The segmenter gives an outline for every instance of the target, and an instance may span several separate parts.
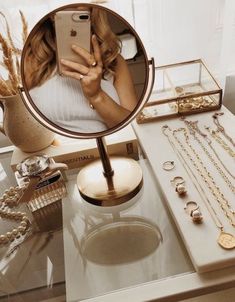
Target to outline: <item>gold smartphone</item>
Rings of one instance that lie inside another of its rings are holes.
[[[66,59],[78,63],[85,64],[84,59],[74,52],[71,47],[74,43],[75,44],[84,49],[90,52],[91,42],[91,32],[90,11],[60,11],[55,14],[55,29],[56,35],[57,57],[57,63],[59,74],[61,74],[61,66],[60,59]]]

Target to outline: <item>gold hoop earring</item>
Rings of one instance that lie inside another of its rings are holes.
[[[191,216],[192,220],[195,224],[199,224],[202,223],[203,219],[203,217],[198,204],[194,201],[189,201],[185,204],[184,208],[187,213]]]
[[[185,185],[185,181],[182,176],[178,176],[174,177],[171,181],[171,183],[175,185],[175,191],[180,195],[178,196],[183,196],[187,194],[187,190]]]

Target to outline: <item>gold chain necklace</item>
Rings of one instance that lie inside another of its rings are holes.
[[[223,112],[219,113],[216,113],[212,115],[214,124],[217,126],[217,132],[223,133],[222,134],[235,148],[235,143],[231,137],[227,134],[224,127],[220,124],[219,120],[219,116],[223,115],[224,113]]]
[[[197,131],[198,134],[203,138],[204,138],[210,148],[215,155],[217,159],[221,164],[230,176],[234,179],[235,179],[235,175],[233,175],[230,171],[225,165],[222,161],[220,157],[213,146],[212,141],[213,140],[209,139],[208,135],[207,135],[200,130],[198,126],[198,124],[197,124],[194,130]],[[185,120],[183,117],[182,120]]]
[[[198,143],[201,147],[207,156],[215,167],[226,183],[232,192],[235,193],[235,188],[234,186],[224,172],[205,147],[204,145],[197,135],[198,134],[200,134],[200,136],[204,137],[208,143],[208,144],[214,152],[215,154],[215,151],[211,145],[210,141],[207,140],[207,136],[201,132],[198,126],[198,121],[189,121],[185,119],[183,119],[190,132],[190,134],[192,134],[194,138]],[[221,159],[220,162],[221,163],[222,163]],[[217,158],[219,158],[218,155]]]
[[[213,131],[209,126],[206,126],[205,128],[210,134],[221,146],[230,156],[234,158],[235,157],[235,153],[225,141],[219,136],[218,131],[217,133],[214,129]]]
[[[230,204],[223,194],[220,190],[219,186],[216,183],[214,179],[201,160],[198,154],[195,150],[191,144],[189,140],[189,136],[187,132],[186,128],[178,128],[180,129],[173,130],[173,135],[177,141],[183,151],[187,155],[191,162],[202,178],[218,203],[220,207],[223,211],[225,215],[228,219],[232,226],[235,227],[235,220],[234,215],[235,213]],[[191,155],[179,139],[176,134],[180,132],[184,132],[183,133],[185,139],[186,145],[191,151],[195,156],[197,160],[201,167],[201,170],[194,160]]]
[[[188,164],[184,157],[178,149],[176,145],[173,140],[167,132],[168,130],[172,135],[172,131],[168,125],[163,125],[162,130],[163,134],[167,137],[169,143],[179,159],[189,177],[193,183],[197,191],[201,197],[213,220],[216,226],[220,231],[219,238],[218,236],[217,242],[222,248],[227,249],[231,249],[235,248],[235,237],[231,234],[224,231],[224,227],[215,210],[207,196],[204,189],[202,185],[198,182],[197,177],[194,172]]]

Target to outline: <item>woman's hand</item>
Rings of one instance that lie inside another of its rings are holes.
[[[119,55],[117,55],[116,60],[114,87],[119,98],[118,100],[114,100],[110,95],[101,88],[101,82],[103,71],[103,63],[101,57],[101,53],[97,38],[93,34],[92,39],[93,53],[91,54],[85,50],[75,45],[72,48],[78,55],[84,59],[85,64],[81,64],[65,60],[60,60],[64,67],[62,73],[66,76],[79,80],[81,84],[84,94],[91,106],[103,120],[108,128],[113,127],[120,123],[129,116],[131,112],[135,107],[137,103],[134,86],[128,66],[124,59]]]
[[[62,59],[61,62],[67,68],[62,70],[63,75],[79,80],[80,80],[84,95],[89,100],[95,98],[100,94],[101,90],[101,85],[100,85],[102,77],[103,65],[101,57],[101,52],[99,46],[98,41],[95,35],[93,35],[92,38],[93,54],[91,54],[86,50],[75,45],[72,46],[73,51],[83,58],[87,65],[85,65]]]

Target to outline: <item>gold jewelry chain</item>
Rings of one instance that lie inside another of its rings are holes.
[[[207,156],[215,167],[226,183],[232,192],[235,193],[235,187],[231,182],[227,176],[225,174],[218,164],[211,155],[205,147],[204,145],[197,135],[198,134],[205,138],[208,143],[209,146],[211,146],[205,135],[201,132],[198,126],[198,121],[189,121],[185,119],[184,120],[184,121],[190,132],[190,134],[192,134],[194,138],[198,143],[201,147]]]
[[[205,127],[205,128],[210,134],[222,147],[231,157],[235,158],[235,153],[225,141],[219,136],[218,132],[217,132],[213,130],[208,126]]]
[[[216,113],[212,115],[214,124],[217,126],[217,132],[223,133],[222,134],[235,148],[235,143],[231,137],[227,134],[224,127],[220,124],[219,120],[219,116],[223,115],[225,113],[221,112],[220,113]]]
[[[173,130],[173,135],[177,141],[183,151],[188,157],[195,168],[202,178],[213,195],[226,216],[233,227],[235,227],[235,222],[234,215],[235,213],[228,201],[220,190],[215,181],[210,173],[204,165],[199,156],[189,141],[189,136],[187,132],[186,128],[178,128],[180,129]],[[179,139],[176,134],[176,133],[180,133],[178,132],[183,132],[186,144],[194,154],[197,160],[200,164],[203,170],[206,175],[206,178],[205,176],[201,170],[195,162],[190,154]],[[207,177],[209,178],[212,184],[212,186],[208,180]],[[220,199],[220,197],[223,201],[222,203]]]
[[[208,145],[215,155],[217,159],[221,164],[230,176],[234,179],[235,179],[235,175],[232,174],[222,161],[220,157],[213,146],[212,141],[213,140],[209,139],[208,135],[207,135],[200,130],[198,126],[198,125],[199,124],[195,125],[195,129],[194,129],[201,137],[205,139],[205,140],[208,144]],[[181,119],[187,121],[185,120],[187,119],[183,118]],[[192,122],[191,122],[189,123],[194,123]]]
[[[174,151],[185,169],[189,177],[192,181],[196,189],[203,200],[215,223],[218,228],[222,230],[224,229],[223,225],[219,218],[217,216],[216,212],[207,196],[203,187],[197,180],[197,178],[193,170],[188,164],[187,162],[178,149],[175,143],[171,140],[170,135],[167,135],[166,130],[170,131],[172,135],[172,131],[171,128],[167,125],[165,125],[161,128],[163,133],[167,138]],[[211,212],[212,210],[213,214]]]
[[[172,131],[168,125],[163,125],[162,130],[163,134],[167,137],[169,143],[179,159],[189,177],[193,183],[196,189],[203,201],[215,224],[218,229],[220,229],[220,234],[217,240],[218,244],[225,249],[232,249],[235,247],[234,240],[235,242],[235,238],[232,234],[226,233],[224,231],[224,227],[215,210],[207,196],[203,187],[197,180],[197,178],[193,170],[188,164],[184,157],[178,149],[175,143],[174,142],[166,132],[167,130],[171,132],[172,134]]]

